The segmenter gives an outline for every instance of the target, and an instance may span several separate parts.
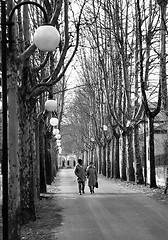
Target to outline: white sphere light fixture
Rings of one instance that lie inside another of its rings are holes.
[[[54,51],[57,47],[60,41],[60,35],[58,31],[54,26],[48,25],[44,25],[37,28],[34,34],[34,43],[39,50],[44,51]]]
[[[59,129],[55,128],[54,130],[53,128],[53,135],[55,135],[59,134]]]
[[[57,102],[55,100],[51,99],[50,99],[45,102],[45,106],[46,110],[52,112],[52,111],[56,111],[57,106]]]
[[[62,148],[60,147],[58,147],[59,153],[60,155],[62,152]]]
[[[61,138],[61,134],[56,134],[55,138],[56,136],[56,139],[60,139]]]
[[[53,127],[54,126],[58,125],[58,119],[53,117],[50,119],[50,123]]]
[[[105,125],[103,125],[103,130],[106,131],[108,130],[108,127]]]
[[[55,135],[59,134],[59,129],[57,127],[55,130]]]

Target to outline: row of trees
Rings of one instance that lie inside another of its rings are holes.
[[[49,23],[57,28],[60,32],[61,40],[57,49],[53,52],[46,53],[38,50],[33,42],[33,34],[36,28],[44,23],[44,17],[42,11],[35,5],[28,3],[16,9],[13,16],[12,35],[13,42],[7,56],[8,70],[8,113],[9,121],[8,125],[9,131],[9,136],[8,140],[9,148],[9,169],[8,228],[8,236],[4,236],[4,239],[20,239],[20,225],[30,220],[35,220],[37,205],[40,198],[40,192],[46,192],[46,184],[51,182],[56,171],[56,162],[52,161],[49,149],[53,149],[54,158],[57,154],[54,143],[51,141],[52,131],[49,121],[52,113],[47,112],[44,107],[45,102],[49,97],[54,99],[58,102],[57,115],[59,120],[58,129],[62,120],[64,101],[64,90],[66,86],[65,73],[77,50],[79,39],[79,33],[81,22],[81,17],[85,1],[78,7],[78,11],[74,10],[74,5],[67,0],[56,1],[40,0],[36,0],[46,11],[48,17]],[[6,1],[7,18],[16,5],[16,1]],[[50,174],[48,180],[46,174],[47,169]],[[22,1],[18,0],[17,4]]]
[[[122,167],[121,178],[130,180],[134,179],[133,161],[136,163],[136,175],[137,182],[142,182],[141,160],[139,154],[137,137],[138,139],[138,124],[142,119],[142,111],[150,121],[150,137],[151,187],[155,186],[153,131],[152,127],[154,117],[160,110],[162,99],[167,112],[166,66],[166,55],[165,51],[167,30],[166,25],[166,12],[167,1],[135,0],[124,1],[112,0],[73,1],[63,0],[57,1],[37,0],[46,10],[50,24],[57,27],[62,37],[58,48],[55,52],[45,53],[38,51],[32,41],[34,29],[42,24],[43,15],[36,6],[28,4],[16,10],[13,18],[12,37],[15,41],[8,56],[8,100],[9,124],[9,239],[20,239],[20,224],[36,218],[36,207],[41,191],[46,191],[46,182],[45,169],[48,150],[44,152],[51,136],[52,128],[48,125],[50,114],[44,110],[44,104],[48,97],[56,99],[58,103],[57,113],[59,120],[59,129],[62,120],[66,85],[65,73],[77,51],[78,45],[80,44],[79,60],[81,64],[80,80],[84,86],[77,91],[73,107],[69,108],[71,116],[72,127],[75,123],[75,134],[78,129],[79,135],[75,138],[82,151],[89,147],[89,141],[91,137],[95,139],[101,150],[105,151],[108,144],[114,140],[115,177],[119,177],[119,139],[122,139]],[[155,112],[151,112],[148,104],[147,91],[151,93],[158,93],[158,104]],[[103,174],[109,176],[109,165],[103,160],[99,166]],[[7,7],[7,16],[13,8],[16,1],[6,1]],[[110,129],[110,133],[107,137],[102,129],[104,124]],[[80,35],[80,26],[82,26],[82,34]],[[50,168],[54,168],[54,164],[50,164]],[[133,145],[133,131],[135,132],[134,137]],[[135,148],[136,158],[134,155]]]
[[[143,183],[144,179],[142,168],[143,157],[147,153],[142,138],[140,142],[139,127],[141,123],[148,122],[150,175],[150,187],[156,187],[154,135],[154,119],[160,111],[168,112],[166,73],[166,63],[167,15],[166,13],[167,1],[141,1],[139,0],[131,1],[109,0],[101,1],[92,0],[87,5],[87,9],[84,13],[85,25],[82,35],[80,52],[78,55],[81,66],[79,73],[79,80],[82,86],[76,90],[76,96],[73,105],[68,114],[73,128],[73,139],[76,141],[79,151],[86,152],[96,146],[98,150],[97,157],[99,172],[108,177],[113,177],[138,183]],[[104,131],[103,125],[108,126],[108,131]],[[144,145],[142,153],[140,143]],[[94,137],[94,143],[89,140]],[[110,155],[112,159],[110,162]],[[112,149],[110,154],[111,145]]]

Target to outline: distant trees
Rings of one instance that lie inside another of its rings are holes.
[[[78,54],[81,64],[81,70],[80,75],[81,83],[85,85],[85,98],[89,99],[88,110],[90,112],[89,125],[89,134],[86,138],[83,134],[84,140],[93,136],[100,152],[99,160],[99,172],[107,176],[120,177],[124,180],[135,181],[138,183],[143,183],[142,162],[147,161],[141,157],[140,150],[140,143],[139,126],[148,118],[149,144],[150,178],[150,187],[156,187],[154,144],[154,118],[160,111],[162,106],[166,105],[167,97],[167,92],[165,80],[166,72],[166,50],[165,46],[166,32],[166,11],[167,1],[120,1],[114,0],[98,1],[94,0],[87,3],[87,7],[84,12],[85,25],[83,29],[81,41],[81,50]],[[109,166],[108,153],[110,141],[110,153],[112,166]],[[108,132],[103,131],[103,124],[108,126]],[[157,102],[155,110],[151,106],[151,102]],[[80,103],[81,112],[84,107]],[[81,90],[76,94],[81,95]],[[146,141],[142,143],[146,144]]]

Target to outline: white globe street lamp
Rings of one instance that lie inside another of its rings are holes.
[[[55,100],[51,99],[50,99],[45,102],[45,106],[46,110],[52,112],[52,111],[56,111],[57,106],[57,102]]]
[[[62,142],[60,141],[62,140],[57,139],[56,142],[57,144]]]
[[[106,131],[108,130],[108,127],[105,125],[103,125],[103,130]]]
[[[61,146],[61,142],[57,143],[57,146],[60,147]]]
[[[58,135],[59,133],[59,129],[55,128],[53,130],[53,135]]]
[[[37,48],[41,50],[42,51],[52,51],[56,50],[57,47],[60,41],[60,35],[58,31],[54,26],[48,25],[44,25],[37,28],[34,34],[34,42]]]
[[[58,134],[54,137],[56,137],[56,139],[61,139],[61,134]]]
[[[62,152],[62,148],[60,147],[58,147],[59,154],[63,153]]]
[[[58,119],[54,117],[53,116],[50,120],[50,124],[53,126],[57,126],[58,124]]]

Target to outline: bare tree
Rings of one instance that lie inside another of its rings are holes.
[[[52,86],[59,82],[63,77],[77,50],[79,39],[79,35],[81,16],[85,1],[83,2],[78,14],[70,25],[68,9],[70,5],[68,0],[51,2],[47,1],[37,1],[46,9],[50,24],[57,27],[61,35],[61,41],[57,50],[53,53],[45,53],[41,54],[31,42],[31,34],[28,29],[33,29],[42,23],[42,15],[35,6],[26,5],[22,8],[18,9],[13,17],[14,24],[11,38],[17,40],[12,45],[9,66],[9,80],[9,100],[10,104],[9,113],[9,124],[13,122],[13,126],[15,126],[15,130],[10,131],[9,140],[10,175],[9,182],[10,187],[9,192],[10,196],[9,213],[9,220],[10,224],[9,235],[9,239],[20,239],[20,222],[24,223],[29,220],[36,218],[35,193],[35,184],[34,179],[35,173],[36,152],[35,135],[35,120],[37,116],[36,110],[39,105],[39,98],[43,93],[43,96],[47,96],[46,92],[51,92]],[[8,13],[14,6],[14,1],[8,1]]]
[[[164,37],[165,31],[165,25],[163,24],[165,16],[165,14],[162,10],[163,10],[163,2],[166,9],[167,1],[158,1],[158,3],[161,7],[161,54],[159,54],[159,50],[155,47],[157,56],[160,61],[159,63],[155,63],[155,72],[157,64],[159,69],[160,67],[160,71],[158,83],[158,98],[155,110],[151,109],[147,99],[146,90],[148,90],[149,74],[151,67],[152,69],[152,64],[150,64],[151,54],[151,44],[156,45],[152,41],[155,34],[158,34],[159,30],[157,28],[157,24],[153,25],[152,17],[155,15],[156,17],[156,10],[151,11],[156,8],[153,8],[152,1],[149,1],[149,17],[146,41],[147,50],[146,51],[146,57],[147,61],[144,67],[143,45],[142,16],[142,9],[140,6],[140,2],[141,1],[137,0],[138,15],[139,27],[139,34],[140,56],[140,74],[141,88],[143,100],[146,116],[148,117],[149,139],[149,151],[150,173],[150,187],[156,187],[155,161],[154,144],[154,120],[157,115],[161,110],[162,96],[164,96],[163,99],[164,105],[166,104],[165,99],[165,95],[162,87],[165,77],[165,50],[164,46],[165,36]],[[153,59],[154,62],[157,59]],[[158,40],[158,36],[156,35],[156,36]],[[156,2],[155,5],[157,7]],[[157,23],[159,22],[154,21]],[[145,70],[145,75],[144,73]]]

